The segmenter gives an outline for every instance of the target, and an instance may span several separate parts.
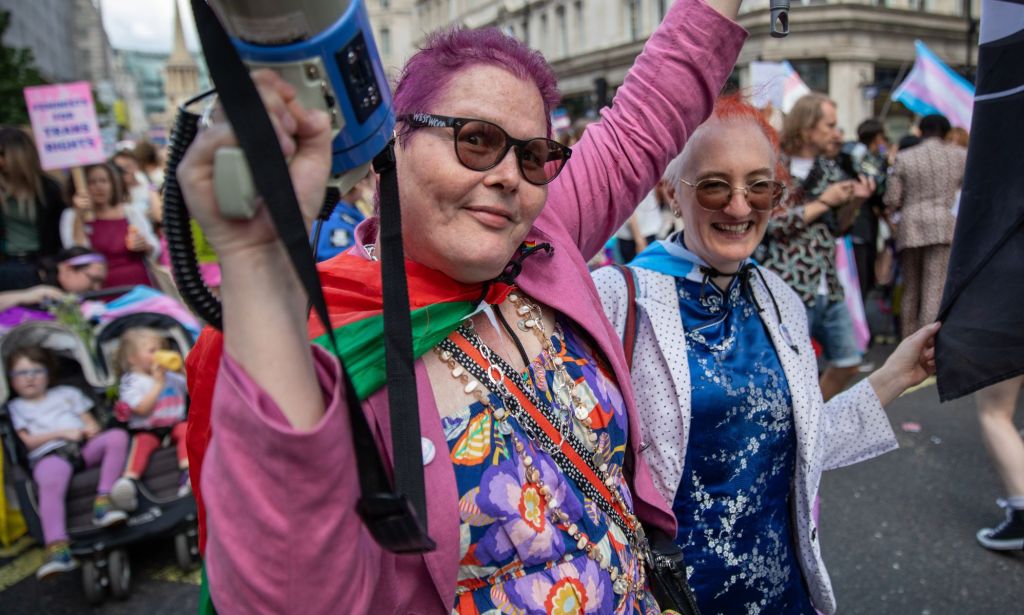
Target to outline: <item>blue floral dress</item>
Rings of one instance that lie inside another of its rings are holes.
[[[672,507],[679,524],[677,542],[683,546],[689,579],[703,614],[814,614],[794,548],[796,543],[791,528],[790,482],[794,472],[796,443],[789,386],[775,350],[759,316],[758,309],[736,277],[726,292],[692,277],[675,277],[683,326],[692,387],[691,419],[683,475]]]
[[[460,566],[453,615],[658,613],[655,603],[646,593],[616,595],[610,575],[587,555],[565,529],[573,523],[598,545],[601,555],[632,579],[638,579],[640,562],[623,531],[558,468],[550,455],[530,440],[514,417],[506,420],[512,431],[505,435],[498,430],[491,410],[478,401],[442,420],[460,496]],[[559,333],[551,337],[555,352],[577,384],[575,392],[590,410],[598,457],[606,462],[626,505],[632,510],[631,494],[621,474],[628,427],[624,402],[608,365],[567,324],[559,320]],[[526,478],[526,469],[513,447],[515,439],[522,443],[569,521],[555,524],[546,509],[547,501]],[[543,368],[543,356],[534,360],[522,378],[547,402],[559,397],[553,373]],[[487,397],[494,408],[504,407],[499,397],[491,393]],[[570,406],[561,402],[553,405],[559,413]]]

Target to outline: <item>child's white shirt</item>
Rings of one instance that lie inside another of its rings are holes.
[[[79,389],[69,386],[57,386],[48,390],[45,396],[36,400],[14,399],[9,403],[9,407],[13,425],[16,430],[26,430],[31,436],[67,429],[84,429],[86,425],[81,415],[93,407],[93,402]],[[29,460],[36,460],[69,442],[64,439],[58,438],[49,441],[29,452]]]

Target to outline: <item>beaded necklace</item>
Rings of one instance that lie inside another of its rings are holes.
[[[525,477],[546,500],[550,521],[577,542],[577,547],[609,574],[615,593],[624,596],[644,590],[646,579],[644,565],[637,566],[636,578],[628,578],[624,571],[603,556],[598,547],[558,506],[551,488],[545,485],[525,445],[515,434],[509,419],[513,418],[530,440],[550,454],[556,464],[624,533],[638,560],[649,559],[649,548],[639,521],[626,505],[616,485],[620,477],[611,472],[588,415],[575,389],[576,384],[558,355],[543,325],[541,307],[526,301],[514,291],[509,297],[521,319],[517,326],[523,331],[533,330],[543,347],[541,367],[554,373],[565,397],[572,401],[572,410],[568,413],[542,401],[531,386],[521,387],[519,383],[528,384],[528,375],[521,375],[482,341],[469,320],[465,321],[457,331],[433,349],[449,368],[452,377],[462,383],[464,392],[473,396],[495,420],[497,432],[511,439],[512,446],[525,469]],[[584,437],[574,429],[567,429],[567,413]],[[492,404],[487,389],[501,401],[501,405]],[[564,348],[564,338],[556,330],[555,334]]]

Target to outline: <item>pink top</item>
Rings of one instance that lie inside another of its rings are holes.
[[[103,288],[113,288],[121,286],[152,285],[145,263],[145,253],[129,251],[126,244],[129,222],[125,217],[121,219],[97,219],[91,222],[91,232],[89,236],[93,249],[106,257],[109,271]]]
[[[454,603],[460,539],[455,475],[448,455],[438,455],[424,466],[430,534],[439,547],[430,554],[399,556],[380,550],[363,526],[355,510],[359,487],[338,363],[322,349],[312,348],[317,371],[328,408],[318,427],[309,432],[292,430],[276,404],[225,354],[213,399],[212,436],[201,477],[208,522],[206,562],[214,604],[220,613],[357,613],[448,614]],[[651,37],[601,121],[589,127],[563,174],[550,187],[547,205],[526,239],[555,245],[553,256],[528,259],[517,281],[525,293],[565,314],[592,337],[609,361],[629,408],[629,435],[633,454],[641,448],[641,432],[620,340],[605,317],[586,264],[654,186],[665,166],[682,148],[689,134],[708,116],[746,38],[743,29],[698,0],[684,0],[671,7],[662,26]],[[674,533],[674,518],[654,487],[648,466],[637,456],[634,484],[635,512],[646,522]],[[440,451],[446,450],[446,441],[426,370],[420,360],[416,365],[422,434]],[[362,409],[389,460],[392,454],[386,390],[368,398]],[[372,243],[373,220],[358,228],[357,254],[364,243]]]

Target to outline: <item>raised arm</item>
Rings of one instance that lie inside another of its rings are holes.
[[[732,19],[739,7],[739,0],[679,0],[671,8],[650,38],[620,87],[611,107],[601,110],[602,120],[587,128],[564,172],[551,186],[547,208],[562,221],[576,241],[585,259],[591,258],[626,220],[644,196],[652,189],[670,160],[680,152],[690,134],[710,114],[714,101],[732,70],[746,34]]]
[[[218,148],[237,146],[234,134],[225,120],[199,132],[178,169],[178,178],[191,213],[201,226],[207,239],[219,254],[221,270],[225,350],[282,409],[288,422],[300,429],[310,429],[316,425],[324,411],[324,402],[319,392],[307,338],[306,296],[277,237],[265,206],[251,221],[229,220],[220,214],[213,191],[213,158]],[[275,124],[283,153],[289,158],[292,180],[303,208],[314,213],[322,199],[330,166],[330,126],[326,114],[306,111],[296,102],[294,88],[269,71],[254,74]]]
[[[251,222],[232,221],[221,217],[213,193],[213,157],[218,148],[236,145],[230,125],[219,123],[200,132],[177,172],[187,204],[221,259],[224,332],[224,353],[212,402],[212,439],[202,467],[201,484],[207,519],[206,562],[214,606],[225,613],[370,612],[381,551],[369,537],[354,509],[359,487],[338,361],[307,343],[306,296],[291,267],[264,208]],[[295,100],[295,90],[272,73],[254,75],[277,131],[301,205],[310,219],[319,208],[330,167],[330,123],[325,113],[304,111]]]

